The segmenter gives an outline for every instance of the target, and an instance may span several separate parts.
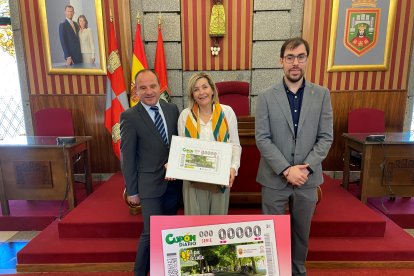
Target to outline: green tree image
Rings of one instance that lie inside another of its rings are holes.
[[[188,260],[185,262],[181,262],[181,272],[185,275],[190,275],[208,273],[212,273],[215,275],[221,275],[225,276],[229,275],[266,275],[266,270],[264,266],[265,257],[261,256],[240,258],[237,257],[236,246],[231,244],[221,245],[205,247],[186,249],[192,251],[191,255],[193,259]],[[243,243],[246,244],[254,244],[252,243]]]
[[[208,157],[207,156],[191,154],[186,154],[186,163],[189,163],[195,165],[199,167],[210,168],[214,168],[213,163],[213,162],[207,160]]]

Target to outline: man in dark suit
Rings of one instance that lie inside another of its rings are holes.
[[[177,123],[179,115],[179,111],[176,105],[159,100],[160,96],[160,86],[158,76],[147,68],[138,72],[135,79],[138,95],[140,99],[138,104],[122,113],[120,126],[121,136],[121,156],[122,170],[125,180],[129,203],[136,205],[140,204],[144,223],[144,228],[139,242],[135,265],[135,275],[144,276],[148,274],[150,266],[150,215],[176,215],[180,203],[182,192],[182,180],[168,181],[164,178],[166,170],[165,165],[168,161],[169,145],[172,135],[177,135]]]
[[[309,53],[309,44],[301,38],[293,38],[288,40],[281,46],[280,61],[284,71],[284,77],[282,81],[260,92],[257,99],[256,116],[256,143],[261,155],[257,176],[257,180],[262,186],[262,208],[264,214],[284,214],[288,203],[291,220],[292,258],[292,275],[306,275],[305,261],[307,256],[310,227],[311,221],[317,200],[317,186],[323,183],[322,167],[321,163],[327,155],[333,140],[333,119],[330,96],[328,89],[304,80],[304,74]]]
[[[78,34],[79,28],[78,24],[72,20],[74,14],[74,10],[73,6],[67,5],[65,8],[65,14],[66,18],[65,21],[59,24],[59,35],[61,44],[65,59],[66,65],[70,65],[78,63],[82,63],[82,57],[79,38]]]

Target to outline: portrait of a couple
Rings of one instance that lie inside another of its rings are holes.
[[[46,48],[45,51],[48,67],[50,73],[85,74],[105,74],[105,53],[101,0],[95,0],[78,1],[72,0],[42,0],[40,3],[43,34]]]

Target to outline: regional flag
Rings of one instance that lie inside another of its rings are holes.
[[[158,34],[156,50],[155,61],[154,66],[154,70],[157,74],[160,82],[160,94],[162,95],[159,97],[167,102],[170,102],[170,93],[168,87],[168,83],[167,72],[163,42],[162,34],[161,29],[161,24],[159,20],[158,27]]]
[[[111,133],[113,150],[119,160],[120,158],[120,116],[123,111],[129,108],[128,99],[126,92],[126,86],[124,81],[124,77],[120,59],[118,52],[118,48],[116,40],[113,19],[111,15],[109,30],[108,50],[109,54],[107,60],[108,67],[107,70],[106,93],[105,128]]]
[[[135,36],[134,47],[132,61],[131,79],[130,102],[130,107],[134,106],[138,103],[139,99],[136,88],[135,83],[135,77],[138,72],[143,69],[147,69],[148,67],[144,48],[141,36],[141,28],[140,19],[138,16],[137,19],[136,32]]]

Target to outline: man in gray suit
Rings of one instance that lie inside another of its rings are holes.
[[[264,214],[285,214],[287,203],[291,217],[292,275],[306,275],[305,261],[307,256],[310,227],[311,221],[317,200],[317,186],[323,183],[322,167],[321,163],[327,155],[333,140],[333,122],[330,95],[328,89],[309,82],[303,79],[309,53],[309,44],[301,38],[288,39],[282,46],[280,54],[280,62],[284,71],[284,77],[281,82],[266,89],[259,93],[257,100],[256,115],[256,143],[261,155],[257,176],[257,180],[262,186],[262,210]]]
[[[148,68],[138,72],[135,78],[137,90],[140,100],[138,104],[122,113],[120,126],[121,136],[121,157],[122,171],[124,176],[129,203],[141,206],[144,228],[139,242],[135,265],[135,275],[144,276],[148,274],[150,267],[150,216],[157,215],[176,215],[182,194],[182,181],[166,181],[165,176],[166,169],[164,165],[168,162],[169,145],[172,135],[177,135],[177,123],[179,115],[179,111],[176,105],[160,101],[160,86],[158,76]]]

